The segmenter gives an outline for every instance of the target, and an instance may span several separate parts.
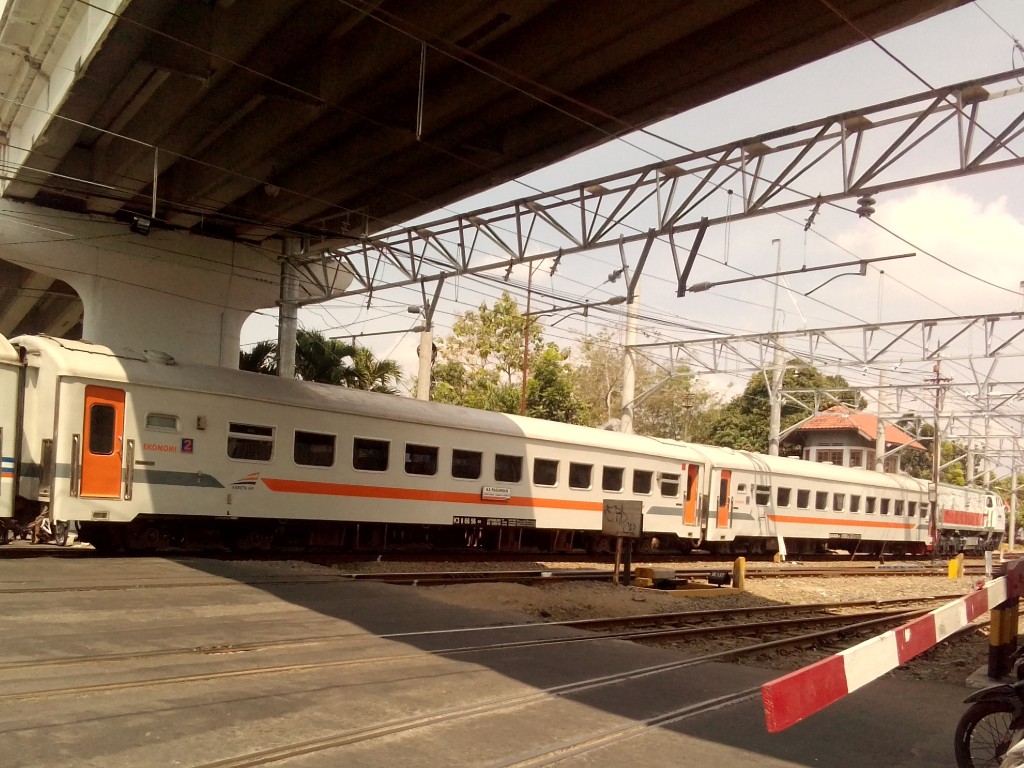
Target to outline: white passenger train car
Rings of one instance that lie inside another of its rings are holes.
[[[33,387],[27,388],[23,468],[19,490],[25,497],[49,505],[55,518],[77,522],[84,538],[100,546],[124,545],[140,549],[213,537],[244,546],[263,547],[282,542],[302,545],[383,544],[389,526],[428,526],[433,537],[492,537],[494,544],[565,548],[564,532],[600,532],[605,498],[639,498],[658,533],[699,540],[697,487],[703,467],[689,463],[686,446],[676,445],[654,453],[652,441],[644,438],[206,366],[178,365],[160,354],[118,354],[98,345],[40,337],[21,337],[13,341],[25,348]]]
[[[101,548],[157,549],[170,546],[192,548],[218,543],[240,548],[435,545],[561,551],[585,547],[610,548],[601,531],[605,501],[640,501],[646,542],[676,552],[703,546],[722,553],[771,551],[784,545],[792,553],[822,552],[827,547],[897,554],[923,552],[936,541],[924,482],[879,473],[629,435],[206,366],[177,364],[161,353],[117,353],[100,345],[25,335],[14,340],[14,359],[24,360],[18,494],[59,521],[75,522],[82,538]],[[994,511],[996,499],[971,488],[950,491],[949,510]]]
[[[17,351],[6,339],[0,336],[0,518],[7,519],[12,518],[15,498],[15,461],[20,413],[19,404],[19,394],[21,387],[19,377],[22,369]],[[6,529],[0,525],[0,532]]]

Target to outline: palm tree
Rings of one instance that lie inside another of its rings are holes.
[[[352,386],[355,376],[352,368],[344,360],[353,357],[356,352],[355,347],[335,339],[328,339],[319,331],[298,330],[296,340],[296,375],[303,380],[340,385]]]
[[[333,384],[370,391],[392,394],[399,393],[395,385],[402,379],[402,368],[392,360],[377,360],[368,349],[347,344],[338,340],[327,338],[318,331],[298,330],[296,340],[296,376],[306,381]],[[261,341],[248,352],[240,352],[239,369],[265,373],[276,374],[278,365],[278,354],[276,342],[271,341]]]
[[[362,347],[357,347],[352,356],[352,364],[351,369],[354,374],[354,381],[349,386],[368,391],[390,394],[399,394],[396,386],[402,378],[402,371],[400,366],[392,360],[377,360],[369,349]]]
[[[240,351],[239,358],[239,370],[276,375],[277,369],[277,346],[275,342],[270,340],[265,340],[257,343],[248,351]]]

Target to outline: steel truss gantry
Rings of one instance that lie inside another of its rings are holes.
[[[675,371],[684,366],[697,374],[765,375],[771,389],[769,372],[777,360],[792,361],[862,379],[869,374],[879,379],[839,389],[781,389],[777,394],[784,400],[805,408],[811,399],[814,412],[851,394],[873,401],[881,418],[891,421],[912,419],[937,426],[944,440],[959,440],[977,452],[977,458],[990,463],[1007,458],[1018,466],[1024,437],[1024,368],[1016,358],[1024,357],[1024,346],[1014,346],[1024,332],[1024,314],[1019,312],[855,325],[819,329],[704,338],[636,345],[637,351],[657,351],[659,357],[669,358],[669,370]],[[1009,360],[1015,370],[997,380],[994,373],[1000,361]],[[936,367],[941,362],[943,374],[955,374],[939,378]],[[889,379],[898,377],[905,381],[890,384]]]
[[[804,208],[812,219],[822,204],[1024,164],[1024,90],[1017,80],[1024,70],[1013,70],[809,122],[521,199],[430,222],[373,234],[362,233],[312,245],[305,258],[322,267],[324,253],[353,275],[352,285],[335,297],[359,295],[466,274],[480,273],[615,245],[668,240],[678,279],[682,274],[676,240],[687,232],[702,233],[709,225]]]

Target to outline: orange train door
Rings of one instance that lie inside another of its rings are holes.
[[[719,490],[718,494],[716,526],[719,528],[724,528],[729,527],[730,523],[731,491],[731,470],[721,470],[719,481]]]
[[[687,466],[686,496],[683,521],[685,525],[697,525],[698,480],[699,466],[691,464]]]
[[[120,498],[122,489],[122,463],[124,424],[125,394],[122,390],[96,386],[87,386],[85,396],[85,411],[83,433],[81,482],[80,493],[81,497],[104,498]]]

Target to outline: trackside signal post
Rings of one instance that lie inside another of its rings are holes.
[[[614,500],[604,499],[603,505],[602,534],[616,537],[616,553],[613,580],[615,584],[620,583],[620,565],[624,572],[624,584],[629,587],[630,581],[632,542],[642,535],[642,502],[634,500]],[[623,539],[627,540],[629,545],[626,549],[624,565],[622,561]]]

